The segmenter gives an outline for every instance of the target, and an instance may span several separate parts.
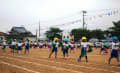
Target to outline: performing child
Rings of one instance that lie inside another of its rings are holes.
[[[20,41],[17,43],[18,48],[17,51],[18,55],[20,53],[22,53],[22,47],[23,45],[22,40],[18,40]]]
[[[68,58],[68,52],[69,48],[68,39],[64,39],[65,44],[64,42],[63,45],[63,57],[64,59],[67,55]]]
[[[6,41],[7,43],[7,40],[4,40],[2,45],[2,49],[4,53],[7,45]]]
[[[108,64],[110,64],[112,58],[116,58],[117,62],[118,62],[118,66],[120,66],[119,56],[118,52],[119,46],[120,48],[120,43],[118,41],[118,37],[115,36],[111,39],[113,39],[111,52],[110,57],[108,61]]]
[[[55,58],[57,58],[58,44],[59,46],[58,39],[59,38],[54,38],[54,43],[53,41],[52,49],[49,55],[49,58],[51,58],[51,56],[55,51]]]
[[[28,37],[27,40],[25,42],[25,52],[23,53],[28,54],[29,54],[30,44],[30,39]]]
[[[85,56],[86,62],[88,62],[87,53],[88,44],[87,39],[86,37],[82,37],[81,48],[81,55],[79,57],[78,62],[81,62],[81,57]]]

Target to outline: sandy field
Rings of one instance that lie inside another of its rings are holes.
[[[109,53],[106,55],[99,55],[99,53],[100,49],[93,49],[93,52],[89,53],[88,54],[88,63],[85,62],[85,57],[83,57],[81,62],[77,62],[78,56],[79,58],[80,50],[81,49],[75,49],[75,51],[70,53],[69,52],[69,57],[65,59],[63,59],[62,53],[60,47],[58,50],[58,56],[56,60],[53,53],[52,58],[48,58],[49,52],[50,54],[50,49],[46,48],[41,49],[37,48],[32,48],[30,49],[30,53],[29,55],[25,55],[23,49],[22,53],[18,54],[14,53],[14,54],[10,52],[10,50],[7,46],[6,51],[7,52],[3,52],[0,48],[0,73],[120,73],[120,67],[117,66],[117,62],[116,59],[112,59],[111,64],[112,65],[109,65],[107,64],[110,53],[110,49],[109,51],[108,49]]]

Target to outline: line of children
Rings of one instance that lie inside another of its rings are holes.
[[[25,49],[24,53],[27,54],[29,54],[30,44],[31,46],[30,41],[30,39],[29,38],[24,42],[21,41],[23,40],[19,40],[19,42],[15,41],[17,40],[15,39],[11,42],[10,49],[11,47],[11,52],[13,53],[17,52],[18,53],[22,52],[22,46],[25,45]],[[92,43],[89,41],[89,44],[87,41],[87,37],[82,37],[82,41],[81,44],[79,42],[77,46],[79,47],[78,48],[81,46],[81,53],[79,57],[78,62],[81,62],[81,59],[84,55],[87,63],[88,61],[87,52],[89,52],[93,51],[89,48],[91,48]],[[117,37],[115,35],[113,38],[113,41],[111,45],[112,45],[111,48],[112,48],[111,51],[110,57],[108,61],[108,64],[110,64],[112,58],[116,58],[119,66],[120,66],[119,56],[118,49],[120,48],[120,44]],[[73,40],[69,45],[68,39],[64,39],[63,43],[62,41],[62,46],[63,58],[65,58],[69,56],[68,54],[69,52],[69,47],[70,49],[70,53],[73,49],[74,51],[75,45]],[[54,41],[53,42],[49,42],[48,45],[49,48],[52,48],[50,54],[49,53],[49,58],[51,58],[51,56],[55,51],[55,58],[57,58],[58,44],[59,46],[58,38],[54,38]],[[39,44],[39,47],[42,48],[43,46],[43,41],[38,42],[40,43],[36,43],[34,45],[35,49],[37,46],[37,44]],[[102,51],[105,51],[104,43],[101,42],[101,46],[100,55]],[[7,45],[6,41],[5,39],[2,45],[4,46],[2,48],[4,52]],[[89,49],[88,51],[87,51],[88,47]]]

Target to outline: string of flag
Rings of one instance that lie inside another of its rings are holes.
[[[94,21],[95,19],[102,18],[106,16],[115,16],[115,15],[120,15],[120,8],[114,8],[114,9],[104,9],[104,10],[98,10],[99,11],[99,14],[87,15],[87,16],[85,16],[85,21]],[[63,24],[57,24],[57,25],[53,25],[52,27],[63,27],[67,25],[72,25],[76,23],[82,23],[83,22],[83,19],[81,18],[80,19],[77,19]],[[41,28],[40,30],[46,30],[46,29],[49,29],[50,27]],[[96,12],[95,10],[94,11],[92,11],[92,13],[95,13]],[[36,31],[38,31],[38,29]],[[102,12],[102,11],[104,11]],[[89,12],[89,11],[88,11]],[[90,11],[91,12],[91,11]],[[82,17],[82,16],[81,16]]]
[[[85,17],[85,21],[90,21],[94,20],[98,18],[102,18],[106,16],[111,16],[120,14],[120,9],[116,9],[114,10],[110,10],[106,12],[99,14],[91,16],[89,16],[89,15]],[[58,27],[61,26],[73,24],[80,22],[82,22],[83,19],[78,19],[64,24],[55,25],[53,25]]]

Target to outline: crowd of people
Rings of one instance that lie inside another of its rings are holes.
[[[11,50],[11,53],[15,53],[19,54],[22,53],[23,48],[24,50],[24,54],[29,54],[29,49],[32,48],[37,48],[39,47],[40,49],[44,48],[48,48],[50,49],[50,53],[48,58],[51,58],[52,54],[55,53],[55,58],[57,58],[58,47],[59,48],[60,48],[63,54],[63,57],[64,59],[68,57],[69,55],[69,53],[75,53],[74,49],[75,50],[76,49],[80,49],[80,53],[81,52],[78,59],[78,62],[81,62],[82,57],[85,57],[87,63],[88,61],[88,56],[87,56],[88,54],[86,53],[92,52],[94,48],[95,49],[100,48],[100,54],[99,52],[100,56],[103,51],[105,55],[106,54],[108,53],[108,49],[111,49],[110,58],[109,56],[108,64],[110,64],[112,58],[116,58],[119,66],[120,66],[119,56],[120,52],[120,44],[118,39],[119,38],[115,36],[113,37],[112,38],[113,41],[108,44],[105,43],[107,42],[99,42],[99,44],[95,44],[97,43],[91,41],[91,40],[88,41],[87,37],[83,36],[81,39],[81,41],[77,42],[76,43],[73,39],[69,40],[68,39],[60,40],[56,37],[55,37],[53,41],[42,41],[44,40],[38,41],[30,41],[30,40],[28,37],[26,40],[22,40],[10,39],[9,41],[5,40],[3,41],[2,48],[2,49],[4,53],[6,49],[6,45],[7,47],[8,45]]]

